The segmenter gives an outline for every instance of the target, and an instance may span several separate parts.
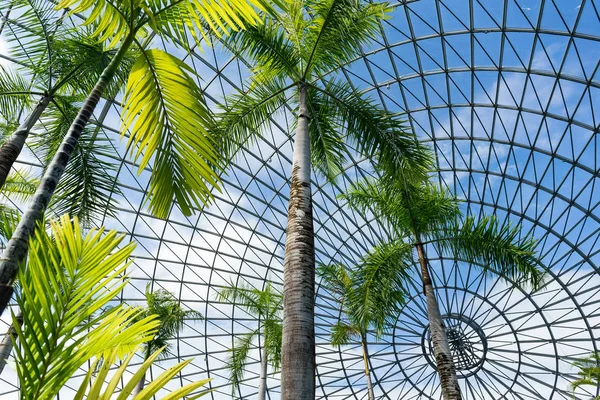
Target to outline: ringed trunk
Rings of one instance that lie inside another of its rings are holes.
[[[29,239],[42,215],[48,205],[53,194],[83,131],[102,95],[105,88],[111,80],[132,42],[135,34],[131,32],[124,41],[121,47],[104,71],[83,105],[64,138],[57,152],[48,166],[38,188],[33,197],[26,212],[22,217],[16,229],[8,243],[0,261],[0,316],[6,308],[12,296],[13,290],[13,283],[18,271],[19,262],[24,259],[27,253]]]
[[[284,262],[284,304],[281,375],[281,400],[315,400],[315,357],[314,304],[315,263],[311,189],[310,178],[310,141],[308,127],[310,117],[306,102],[307,88],[302,84],[299,89],[299,110],[292,170]]]
[[[426,297],[428,316],[435,360],[438,374],[442,391],[443,400],[462,400],[461,390],[458,383],[456,371],[449,346],[444,324],[443,323],[438,303],[434,293],[432,281],[428,269],[426,256],[422,243],[418,242],[416,245],[421,271],[424,293]]]
[[[258,390],[258,400],[266,400],[267,380],[267,356],[268,356],[267,352],[266,343],[263,344],[260,367],[260,374]]]
[[[7,363],[7,361],[12,351],[14,343],[16,343],[17,339],[18,339],[16,330],[13,322],[10,326],[8,331],[4,336],[0,345],[0,376]],[[16,321],[21,327],[23,323],[23,316],[20,310],[16,317]]]
[[[14,163],[20,154],[31,131],[47,107],[52,97],[49,95],[43,95],[35,107],[24,121],[0,147],[0,189],[3,187]]]
[[[371,379],[369,365],[369,356],[367,344],[366,337],[363,336],[361,341],[363,353],[364,366],[365,370],[365,375],[367,383],[368,393],[368,400],[375,400],[374,392]]]

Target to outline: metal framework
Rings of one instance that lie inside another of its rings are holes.
[[[396,2],[393,16],[382,24],[381,38],[358,59],[332,73],[346,79],[354,87],[379,99],[391,111],[405,113],[418,137],[436,150],[439,182],[465,201],[465,213],[488,213],[522,225],[539,239],[541,262],[550,274],[547,289],[536,292],[516,288],[513,283],[481,273],[480,267],[465,260],[438,258],[435,246],[428,245],[435,283],[443,314],[456,325],[457,342],[470,357],[464,360],[460,382],[466,399],[571,399],[568,385],[575,373],[570,362],[600,348],[600,249],[600,116],[600,3],[593,0],[416,0]],[[260,288],[268,279],[281,288],[284,240],[293,138],[289,136],[289,119],[274,120],[270,131],[259,144],[241,152],[224,178],[225,188],[213,206],[187,219],[174,209],[166,222],[149,216],[144,204],[149,175],[136,176],[137,167],[124,157],[124,147],[118,136],[119,99],[108,99],[94,115],[116,152],[98,155],[117,163],[121,190],[118,219],[106,218],[98,223],[127,233],[138,244],[132,284],[124,291],[122,301],[141,301],[146,283],[173,291],[185,306],[201,312],[206,320],[188,324],[176,341],[176,357],[153,367],[153,377],[175,360],[195,358],[175,385],[211,376],[212,399],[232,398],[224,362],[236,334],[246,332],[257,323],[240,309],[214,301],[215,290],[230,281],[244,281]],[[439,384],[429,356],[424,300],[415,284],[412,295],[388,334],[378,343],[372,336],[370,365],[378,399],[441,399]],[[317,260],[325,263],[335,260],[350,265],[388,233],[370,215],[356,215],[335,198],[353,179],[371,174],[368,161],[354,157],[334,186],[318,176],[313,181]],[[364,399],[367,394],[360,344],[336,349],[328,344],[329,328],[341,314],[336,303],[319,287],[317,306],[317,399]],[[225,95],[245,88],[248,64],[217,45],[186,55],[186,61],[197,70],[209,101],[217,105]],[[235,391],[247,399],[256,396],[260,342],[255,345],[243,384]],[[15,377],[9,373],[0,377],[0,395],[16,397]],[[268,381],[270,399],[279,399],[279,376],[274,374]],[[39,172],[42,163],[29,153],[20,164]],[[576,392],[581,400],[600,394],[595,390]],[[0,57],[10,65],[11,57],[0,45]],[[10,34],[11,24],[1,23],[0,33]]]

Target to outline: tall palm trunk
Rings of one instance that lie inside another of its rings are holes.
[[[374,392],[372,384],[369,366],[369,356],[366,338],[363,334],[361,340],[362,347],[365,372],[366,382],[367,380],[368,396],[368,400],[375,400]]]
[[[263,343],[262,354],[260,364],[260,374],[258,390],[258,400],[266,400],[267,380],[267,355],[268,357],[267,351],[266,342]]]
[[[146,373],[144,373],[140,380],[137,384],[132,392],[132,397],[134,397],[138,394],[144,389],[145,385],[145,383]],[[151,355],[151,348],[150,343],[147,343],[145,347],[146,347],[144,358],[144,363]]]
[[[462,400],[461,390],[458,383],[456,371],[449,346],[444,324],[442,320],[438,302],[435,296],[432,283],[427,264],[427,260],[422,243],[417,242],[416,247],[420,265],[424,292],[427,303],[427,310],[435,360],[442,390],[443,400]]]
[[[17,332],[13,322],[10,326],[7,332],[4,336],[0,344],[0,375],[1,375],[13,348],[13,344],[17,339]],[[20,310],[16,317],[16,320],[20,327],[23,323],[23,316]]]
[[[131,32],[124,40],[121,47],[99,78],[96,85],[89,95],[69,129],[60,146],[46,170],[39,186],[31,201],[28,209],[21,219],[0,260],[0,316],[6,308],[13,292],[13,283],[18,271],[19,262],[24,259],[27,252],[29,239],[43,213],[48,205],[53,194],[83,131],[102,95],[106,87],[113,77],[122,60],[133,41],[135,32]]]
[[[9,174],[14,163],[17,159],[22,150],[31,130],[37,122],[53,97],[48,94],[41,97],[35,108],[31,112],[27,118],[23,122],[3,144],[0,148],[0,189],[2,188]]]
[[[299,110],[292,170],[284,262],[284,304],[281,376],[282,384],[281,400],[314,400],[315,392],[315,365],[314,302],[315,262],[313,221],[310,176],[310,141],[308,129],[309,115],[306,102],[307,88],[302,84],[299,89]]]

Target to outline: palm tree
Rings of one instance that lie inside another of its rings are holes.
[[[227,368],[230,372],[230,381],[232,385],[232,394],[235,393],[235,388],[239,387],[247,362],[250,349],[255,337],[263,336],[263,343],[260,361],[260,374],[258,392],[258,400],[266,400],[268,364],[270,364],[274,372],[280,368],[282,345],[281,307],[283,300],[281,294],[276,292],[269,281],[263,290],[242,285],[236,286],[232,283],[229,287],[225,287],[217,292],[217,300],[239,306],[259,320],[259,324],[256,329],[237,338],[235,346],[231,350],[231,356],[227,362]]]
[[[119,293],[129,281],[122,276],[132,261],[128,261],[135,246],[133,242],[118,248],[124,236],[112,231],[92,230],[84,237],[76,217],[72,222],[68,215],[51,222],[51,232],[47,232],[45,227],[38,229],[32,239],[28,267],[18,271],[22,289],[16,297],[25,322],[22,328],[14,322],[20,346],[16,347],[15,356],[20,387],[21,399],[53,400],[65,384],[78,369],[95,358],[90,369],[82,381],[75,398],[102,399],[112,398],[138,346],[151,340],[158,331],[160,323],[155,315],[142,317],[143,309],[123,305],[109,309],[103,307]],[[134,396],[135,400],[150,399],[192,360],[179,363],[166,371],[142,392]],[[125,383],[118,398],[125,399],[163,349],[157,349]],[[201,380],[172,392],[165,398],[180,399],[204,385],[209,380]],[[106,386],[105,380],[118,358],[124,360]]]
[[[139,55],[130,72],[124,99],[123,133],[130,129],[129,144],[134,160],[140,160],[140,172],[154,159],[149,188],[150,209],[157,217],[166,218],[175,197],[183,214],[190,215],[192,207],[202,205],[211,199],[211,189],[218,186],[218,169],[221,164],[220,157],[206,128],[211,119],[211,113],[190,73],[191,68],[175,57],[161,50],[149,48],[148,31],[187,43],[188,34],[198,40],[198,31],[202,36],[205,25],[221,36],[227,25],[235,30],[257,22],[259,18],[253,6],[268,7],[264,0],[234,0],[208,3],[191,0],[147,0],[137,1],[119,0],[109,1],[61,0],[56,9],[68,8],[70,14],[81,13],[87,15],[86,24],[93,24],[95,38],[101,42],[108,41],[107,49],[119,48],[100,76],[94,88],[87,97],[45,172],[40,184],[6,249],[0,262],[0,313],[4,311],[13,293],[12,285],[18,270],[18,264],[26,255],[29,238],[47,206],[92,113],[133,44],[138,48]]]
[[[193,319],[198,320],[203,318],[201,314],[192,310],[184,310],[181,306],[177,298],[171,293],[161,289],[154,291],[150,291],[150,284],[148,284],[145,292],[146,306],[141,314],[137,317],[141,319],[151,316],[156,316],[159,322],[159,326],[155,336],[143,345],[144,361],[148,360],[157,350],[163,349],[159,357],[155,359],[158,361],[172,355],[169,340],[173,339],[184,326],[185,320]],[[144,388],[145,378],[145,374],[140,380],[134,391],[134,395],[141,392]]]
[[[360,55],[361,46],[368,44],[380,33],[380,22],[390,10],[387,3],[364,3],[357,0],[321,0],[307,1],[293,0],[283,5],[278,16],[265,16],[265,23],[234,34],[225,44],[254,65],[248,92],[229,98],[219,124],[226,140],[224,152],[231,157],[241,145],[257,140],[271,118],[284,111],[289,99],[296,108],[294,148],[284,262],[284,320],[282,366],[282,400],[313,399],[315,386],[314,301],[314,285],[315,265],[311,186],[310,176],[312,167],[332,180],[341,172],[348,150],[347,143],[364,155],[376,159],[379,164],[389,170],[402,169],[407,174],[419,169],[413,167],[430,162],[421,147],[405,129],[402,120],[387,112],[373,100],[365,97],[328,73]]]
[[[453,400],[462,399],[453,360],[429,270],[425,245],[429,243],[436,243],[441,253],[479,265],[487,271],[494,271],[507,280],[519,285],[530,284],[535,290],[543,284],[543,272],[539,269],[535,251],[536,242],[530,235],[522,236],[520,226],[512,227],[508,224],[501,225],[495,217],[483,217],[476,220],[473,216],[462,217],[458,200],[445,191],[426,181],[418,183],[386,174],[380,179],[367,179],[354,184],[339,198],[347,200],[350,206],[364,213],[370,211],[389,228],[394,238],[385,246],[379,246],[370,256],[374,259],[395,260],[394,267],[412,265],[413,250],[416,250],[424,294],[426,298],[429,323],[437,369],[444,399]]]
[[[600,387],[600,352],[594,352],[587,356],[573,362],[573,366],[579,369],[578,374],[579,378],[574,381],[570,384],[571,389],[574,393],[577,388],[584,386],[592,386],[598,390]],[[600,399],[600,396],[595,396],[594,400]]]
[[[10,53],[20,67],[18,73],[0,67],[0,104],[6,120],[15,117],[24,107],[29,108],[33,106],[29,114],[4,140],[0,149],[0,187],[1,189],[14,163],[21,152],[30,133],[50,104],[64,101],[63,97],[90,92],[102,72],[108,65],[115,51],[107,50],[84,29],[75,30],[71,27],[66,27],[63,20],[64,13],[55,11],[53,3],[43,0],[1,0],[0,8],[9,10],[18,16],[17,20],[10,19],[10,14],[5,17],[10,26],[8,40],[17,43]],[[130,55],[124,58],[124,62],[116,72],[115,77],[107,89],[108,95],[113,95],[124,85],[132,59]]]
[[[316,272],[322,279],[321,283],[331,293],[339,304],[344,317],[339,320],[332,328],[331,337],[331,345],[338,347],[359,341],[363,352],[363,359],[367,384],[369,400],[375,400],[374,392],[369,367],[369,356],[367,340],[370,328],[374,331],[377,340],[387,331],[399,307],[405,300],[405,291],[403,286],[408,276],[408,271],[401,268],[391,268],[383,262],[373,262],[368,255],[363,257],[356,269],[349,273],[344,265],[338,264],[320,265]]]

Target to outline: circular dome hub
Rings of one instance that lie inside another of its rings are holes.
[[[450,314],[442,316],[445,327],[452,358],[458,374],[458,378],[465,378],[474,374],[480,369],[485,360],[487,352],[487,340],[483,331],[479,325],[471,319],[465,316],[457,314]],[[436,366],[431,335],[428,324],[423,332],[421,340],[422,350],[425,357],[429,364],[435,369]]]

